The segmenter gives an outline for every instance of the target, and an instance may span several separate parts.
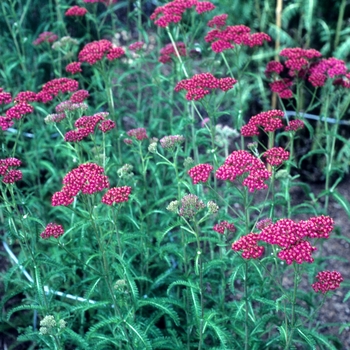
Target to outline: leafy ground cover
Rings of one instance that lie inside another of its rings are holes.
[[[349,345],[349,279],[348,264],[350,197],[348,189],[350,76],[346,61],[350,44],[344,24],[347,17],[346,1],[338,1],[332,9],[324,2],[218,1],[178,0],[162,3],[104,0],[52,1],[38,7],[35,1],[1,1],[2,52],[0,84],[0,129],[1,146],[0,169],[2,256],[2,318],[3,348],[20,349],[346,349]]]

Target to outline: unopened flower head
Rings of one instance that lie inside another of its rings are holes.
[[[168,206],[167,205],[166,209],[171,212],[177,213],[178,209],[180,204],[178,200],[177,200],[170,202]]]
[[[215,203],[217,202],[212,201],[208,201],[207,204],[207,206],[209,213],[214,214],[218,212],[219,208],[219,206]]]
[[[134,173],[132,172],[133,168],[133,166],[129,164],[126,164],[117,170],[118,177],[119,176],[121,178],[129,179],[134,176]]]
[[[160,143],[162,148],[169,150],[173,150],[178,146],[185,142],[185,140],[184,136],[180,135],[169,135],[171,136],[166,136],[160,139]]]
[[[52,46],[52,49],[57,50],[58,50],[61,48],[65,48],[74,46],[78,46],[79,44],[78,40],[75,39],[69,36],[64,36],[59,40],[55,41]]]
[[[193,158],[191,157],[186,157],[184,161],[184,164],[183,164],[186,169],[187,169],[193,166],[194,162]]]
[[[55,223],[49,223],[46,227],[44,231],[40,234],[41,238],[46,239],[53,237],[57,239],[59,237],[64,234],[64,230],[62,226]]]
[[[205,205],[196,195],[191,194],[184,196],[181,200],[181,206],[179,210],[179,215],[185,218],[189,219],[193,219],[197,213],[198,213],[203,209],[205,208]]]

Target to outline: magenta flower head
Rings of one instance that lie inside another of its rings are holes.
[[[269,164],[273,166],[279,166],[285,161],[289,159],[289,152],[284,150],[282,147],[273,147],[265,152],[263,155],[264,158],[266,158],[266,162]]]
[[[312,285],[312,289],[313,288],[315,292],[319,292],[326,293],[329,291],[334,290],[340,287],[340,283],[343,282],[343,278],[340,272],[334,271],[323,271],[318,273],[316,277],[318,281],[313,284]]]
[[[84,15],[88,12],[86,8],[81,7],[77,6],[74,6],[70,8],[65,12],[65,16],[75,16],[79,17],[86,16]]]
[[[63,187],[61,191],[55,193],[52,198],[52,206],[59,206],[61,205],[66,206],[70,205],[73,201],[75,196],[80,192],[84,194],[93,194],[102,190],[109,187],[109,182],[107,176],[104,175],[104,169],[100,166],[94,163],[86,163],[81,165],[74,169],[65,176],[63,180]]]
[[[248,188],[250,192],[254,192],[256,190],[266,189],[267,185],[263,182],[270,178],[271,174],[266,168],[263,162],[248,152],[244,150],[238,150],[240,151],[235,151],[231,154],[227,158],[222,166],[220,166],[216,172],[216,177],[221,180],[228,181],[234,181],[238,177],[244,176],[242,184]]]
[[[162,27],[167,27],[171,23],[176,23],[180,22],[185,11],[195,6],[196,12],[200,14],[204,12],[212,11],[215,7],[211,2],[207,1],[202,2],[197,0],[174,0],[164,5],[157,7],[153,13],[150,17],[151,20],[154,20],[155,25]]]
[[[14,123],[11,118],[5,116],[4,118],[4,116],[0,116],[0,128],[4,131],[6,130],[14,124]]]
[[[37,99],[39,102],[38,96],[40,93],[50,95],[52,100],[52,96],[56,96],[60,93],[74,92],[78,90],[79,84],[76,80],[68,78],[58,78],[52,80],[48,82],[43,86],[41,91],[37,95]]]
[[[0,176],[2,176],[2,182],[7,184],[11,184],[18,181],[22,179],[22,173],[20,170],[12,169],[14,167],[18,167],[22,164],[21,161],[15,158],[7,158],[5,159],[0,159]]]
[[[10,104],[12,102],[12,98],[10,93],[4,92],[1,89],[0,94],[0,105],[3,104]]]
[[[136,42],[135,42],[129,45],[129,47],[128,47],[130,51],[134,51],[134,52],[142,50],[145,44],[144,42],[140,41]]]
[[[132,129],[127,132],[127,134],[128,136],[136,139],[140,141],[141,141],[148,138],[145,128],[135,128],[137,129]]]
[[[103,196],[102,201],[102,203],[112,206],[115,202],[117,204],[121,203],[126,202],[129,200],[129,196],[131,192],[131,187],[127,186],[122,186],[124,187],[116,187],[109,189],[107,193]]]
[[[232,250],[237,251],[235,252],[242,251],[243,251],[242,256],[245,259],[249,259],[251,258],[256,259],[262,256],[264,252],[264,247],[256,245],[259,240],[259,234],[254,233],[250,233],[249,235],[243,236],[237,241],[232,244]]]
[[[70,101],[72,101],[74,103],[81,103],[85,100],[90,96],[88,91],[86,90],[79,90],[72,94],[71,98],[70,96]]]
[[[19,92],[14,99],[15,102],[18,103],[22,103],[35,102],[36,100],[36,93],[31,91],[21,91],[23,92]]]
[[[59,237],[64,234],[64,230],[62,226],[55,223],[49,223],[46,227],[44,231],[40,234],[41,238],[46,239],[53,237],[57,239]]]
[[[241,130],[241,134],[246,137],[256,136],[259,135],[259,128],[263,129],[266,132],[273,132],[278,129],[283,127],[282,118],[284,116],[284,112],[280,110],[269,110],[271,111],[262,112],[254,116],[249,120],[248,124],[244,125]]]
[[[6,117],[10,119],[21,119],[24,115],[32,113],[34,110],[34,108],[30,105],[25,102],[21,102],[16,104],[15,105],[6,111]]]
[[[291,120],[287,126],[285,126],[284,130],[294,132],[304,128],[304,122],[302,120],[296,119],[295,120]]]
[[[183,90],[187,90],[186,97],[187,100],[198,100],[203,98],[210,93],[211,90],[216,89],[221,89],[222,91],[226,91],[233,88],[237,81],[234,79],[229,77],[220,79],[216,78],[210,73],[202,73],[194,75],[191,79],[185,79],[181,81],[176,85],[174,90],[177,92]]]
[[[78,73],[82,72],[81,66],[81,62],[73,62],[69,64],[65,67],[66,72],[73,74],[73,75]]]
[[[208,181],[210,174],[214,167],[209,164],[200,164],[192,168],[188,171],[189,176],[192,178],[193,184],[199,184],[197,183],[202,182],[204,183]]]

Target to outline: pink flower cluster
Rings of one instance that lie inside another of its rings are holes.
[[[32,113],[34,110],[34,108],[30,105],[25,102],[19,102],[12,107],[6,111],[6,117],[9,121],[13,119],[21,119],[24,115]]]
[[[322,87],[325,83],[328,77],[333,78],[337,76],[344,76],[347,72],[347,67],[344,61],[333,57],[327,59],[322,59],[316,64],[311,67],[309,71],[309,75],[308,79],[314,87]]]
[[[57,78],[48,82],[43,86],[41,91],[37,94],[37,101],[45,103],[52,100],[54,96],[56,96],[60,93],[73,92],[77,90],[78,90],[79,83],[76,80],[68,78]]]
[[[248,259],[252,258],[255,259],[259,258],[264,252],[264,247],[256,245],[259,240],[259,234],[254,233],[250,233],[249,235],[243,236],[237,241],[232,244],[232,250],[237,251],[243,251],[242,256],[243,258]]]
[[[333,85],[340,86],[347,89],[350,89],[350,73],[348,73],[343,76],[343,77],[338,78],[333,81]]]
[[[318,273],[316,277],[318,281],[313,284],[312,285],[312,289],[313,288],[315,292],[319,292],[326,293],[331,290],[334,290],[340,287],[340,283],[343,282],[343,278],[340,272],[334,271],[322,271]]]
[[[293,93],[291,89],[290,89],[294,84],[293,80],[288,78],[281,78],[274,81],[269,84],[270,86],[271,91],[276,93],[280,98],[285,99],[289,99],[293,97]]]
[[[278,129],[283,127],[282,118],[284,116],[284,112],[280,110],[269,110],[271,111],[262,112],[254,116],[249,120],[248,124],[244,125],[241,130],[241,134],[246,137],[255,136],[259,135],[259,127],[263,129],[266,132],[273,132]]]
[[[274,147],[264,152],[263,157],[266,158],[266,162],[271,165],[274,166],[279,166],[285,161],[289,159],[289,152],[284,150],[282,147]]]
[[[12,98],[10,93],[4,92],[3,93],[3,89],[1,89],[0,92],[0,105],[3,104],[8,104],[12,102]]]
[[[287,126],[284,127],[285,131],[296,131],[304,128],[304,122],[302,120],[296,119],[295,120],[291,120]]]
[[[55,42],[58,38],[59,37],[55,34],[51,32],[46,31],[46,32],[41,33],[37,39],[33,41],[33,45],[39,45],[44,42],[49,43]]]
[[[196,12],[200,14],[205,12],[212,11],[215,7],[211,2],[207,1],[202,2],[197,0],[174,0],[162,6],[156,8],[152,15],[150,17],[151,20],[154,20],[155,25],[162,27],[167,27],[171,23],[177,23],[181,21],[183,15],[186,10],[195,6]]]
[[[22,164],[21,161],[15,158],[7,158],[5,159],[0,159],[0,176],[2,176],[2,182],[5,183],[9,184],[13,183],[22,179],[22,173],[20,170],[12,169],[14,167],[18,167]]]
[[[333,229],[334,222],[330,217],[321,215],[317,217],[313,217],[306,221],[295,222],[290,219],[283,219],[279,220],[275,223],[267,222],[267,225],[262,225],[260,234],[252,233],[242,237],[231,246],[236,251],[242,250],[247,254],[243,258],[258,258],[262,254],[263,250],[258,250],[257,242],[259,241],[278,246],[282,248],[277,255],[281,260],[285,260],[288,265],[294,262],[300,264],[304,262],[313,262],[312,253],[316,250],[307,239],[314,238],[328,238],[330,233]],[[246,245],[250,249],[247,253]],[[262,253],[259,255],[255,252]],[[256,253],[256,256],[252,255]]]
[[[102,40],[96,41],[86,44],[82,50],[78,53],[78,58],[80,62],[86,62],[92,65],[96,64],[97,62],[102,60],[106,56],[108,60],[112,61],[119,58],[126,53],[122,48],[118,47],[113,47],[113,44],[109,40],[103,39]]]
[[[127,135],[130,137],[132,137],[140,141],[141,141],[148,138],[145,128],[135,128],[137,129],[132,129],[127,132]]]
[[[208,181],[210,174],[214,167],[209,164],[200,164],[192,168],[188,171],[189,176],[192,178],[193,184],[199,184],[197,183],[202,182],[204,183]]]
[[[210,31],[205,37],[205,42],[211,43],[211,47],[214,52],[219,53],[229,49],[233,49],[234,45],[233,44],[249,46],[249,47],[262,46],[265,41],[269,42],[271,40],[270,36],[264,33],[256,33],[252,34],[250,28],[246,26],[242,25],[230,26],[226,26],[227,15],[225,14],[223,15],[215,16],[212,20],[208,22],[208,27],[217,27]]]
[[[4,131],[6,130],[14,124],[14,123],[11,118],[5,117],[7,116],[3,117],[5,116],[0,116],[0,128]]]
[[[171,55],[175,56],[176,58],[176,52],[172,43],[170,43],[168,44],[160,50],[160,56],[158,60],[160,62],[164,64],[170,62],[171,62]],[[182,42],[177,42],[176,45],[177,50],[180,56],[186,56],[186,47],[184,43]]]
[[[71,204],[80,191],[84,194],[91,194],[102,191],[104,189],[109,187],[109,182],[107,176],[103,175],[104,169],[100,166],[94,163],[85,163],[74,169],[65,176],[63,180],[63,187],[61,191],[54,193],[52,200],[52,206],[67,206]]]
[[[240,151],[235,151],[229,155],[222,166],[220,166],[216,172],[216,177],[221,180],[230,181],[234,181],[236,178],[244,175],[245,177],[242,184],[248,188],[250,192],[254,192],[255,190],[266,189],[267,185],[263,182],[271,177],[271,173],[267,170],[263,162],[248,152],[244,150],[238,150]]]
[[[115,203],[119,203],[126,202],[129,200],[129,196],[131,192],[131,187],[127,186],[124,186],[120,187],[116,187],[109,189],[102,199],[102,203],[112,206]]]
[[[83,102],[79,103],[74,103],[70,100],[60,102],[55,108],[55,111],[58,113],[64,113],[68,111],[74,111],[78,109],[85,110],[87,110],[88,106],[84,103]]]
[[[44,231],[40,234],[41,238],[45,239],[49,239],[51,237],[57,238],[64,234],[64,230],[62,226],[55,223],[49,223],[46,227]]]
[[[68,131],[65,136],[65,141],[70,142],[79,142],[90,135],[94,133],[95,127],[99,124],[99,128],[102,132],[106,132],[110,130],[115,127],[115,122],[104,118],[109,114],[106,112],[102,112],[96,114],[92,116],[83,116],[76,120],[74,126],[77,128],[74,130]],[[102,124],[106,121],[107,123]]]
[[[213,230],[221,234],[223,234],[225,233],[225,229],[226,231],[235,232],[236,230],[236,229],[233,223],[228,223],[227,221],[223,221],[219,223],[215,225],[214,224]]]
[[[14,99],[15,102],[17,103],[21,103],[34,102],[37,100],[36,95],[38,95],[34,92],[30,91],[22,91],[24,92],[19,92],[15,98]]]
[[[89,92],[86,90],[79,90],[77,91],[71,95],[70,100],[71,101],[74,103],[81,103],[89,97]]]
[[[77,6],[72,6],[74,7],[70,7],[65,13],[65,16],[78,16],[82,17],[83,16],[88,12],[86,8]]]
[[[220,89],[223,91],[227,91],[233,88],[233,85],[237,82],[235,79],[228,77],[219,79],[214,77],[211,73],[202,73],[194,75],[191,79],[185,79],[179,82],[175,87],[176,92],[183,90],[187,90],[186,97],[187,100],[198,100],[203,98],[213,89]]]
[[[81,62],[73,62],[69,64],[65,67],[66,72],[73,74],[73,75],[78,73],[82,72],[81,66]]]

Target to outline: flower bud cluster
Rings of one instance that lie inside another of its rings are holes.
[[[171,23],[177,23],[181,21],[183,14],[186,10],[195,6],[196,12],[200,14],[204,12],[212,11],[215,7],[212,3],[208,1],[188,0],[174,0],[164,5],[157,7],[153,13],[150,17],[151,20],[154,20],[155,25],[162,27],[167,27]]]
[[[160,140],[161,147],[167,150],[174,150],[174,148],[184,143],[185,141],[185,140],[184,136],[180,135],[171,135],[169,136],[165,136],[162,138]]]
[[[221,180],[227,181],[234,181],[236,178],[244,175],[245,177],[242,184],[248,188],[250,192],[260,189],[266,189],[267,185],[263,182],[269,178],[270,178],[271,174],[266,168],[263,162],[259,159],[248,152],[244,150],[238,150],[240,151],[235,151],[229,155],[222,166],[220,166],[216,172],[216,177]]]
[[[193,184],[199,184],[197,183],[202,182],[204,183],[208,181],[211,171],[212,173],[213,168],[214,167],[209,164],[200,164],[192,168],[188,171],[189,176],[192,178]]]
[[[63,187],[61,191],[55,193],[52,198],[52,205],[55,206],[61,206],[59,205],[67,206],[71,204],[80,191],[84,194],[91,194],[102,191],[105,188],[109,188],[109,182],[107,176],[103,175],[104,170],[102,167],[94,163],[85,163],[74,169],[65,176],[63,180]]]
[[[177,92],[183,90],[187,90],[186,97],[187,100],[198,100],[203,98],[213,89],[221,89],[222,91],[226,91],[233,88],[233,85],[237,82],[235,79],[228,77],[219,79],[214,77],[211,73],[201,73],[195,75],[189,79],[185,79],[181,81],[176,85],[174,90]]]
[[[193,219],[198,212],[205,208],[205,204],[195,195],[191,194],[187,195],[185,195],[181,200],[181,206],[179,210],[179,215],[185,218],[189,219]]]
[[[4,159],[0,159],[0,176],[2,176],[2,182],[7,184],[11,184],[22,179],[22,173],[20,170],[12,169],[14,167],[18,167],[22,164],[21,161],[15,158],[8,158]]]
[[[64,230],[62,226],[55,223],[50,223],[46,226],[45,230],[39,235],[44,239],[47,239],[51,237],[57,238],[64,234]]]
[[[131,192],[131,187],[127,186],[123,186],[121,187],[115,187],[111,188],[106,192],[102,198],[102,203],[112,206],[115,203],[119,203],[126,202],[129,200],[129,196]]]

